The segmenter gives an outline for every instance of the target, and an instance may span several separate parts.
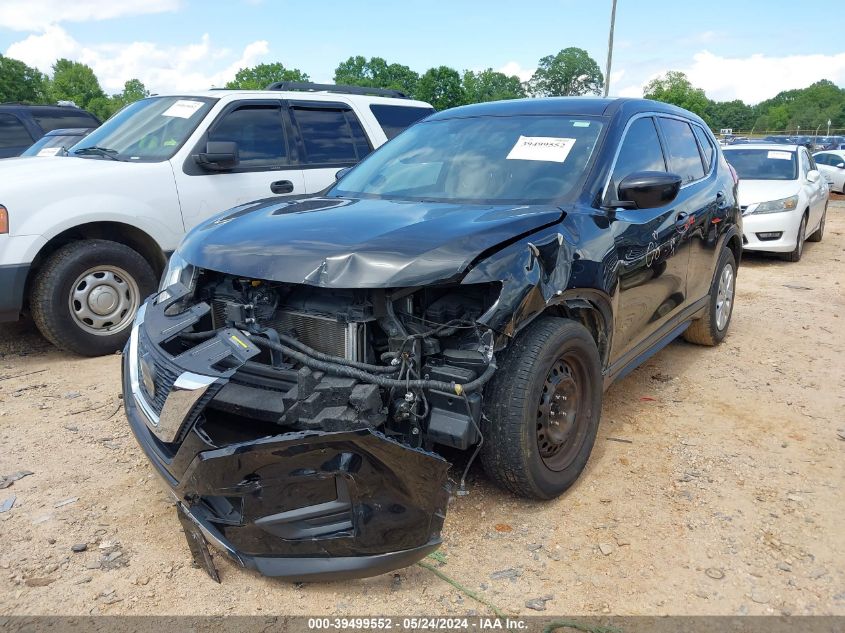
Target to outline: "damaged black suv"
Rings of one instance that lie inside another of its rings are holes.
[[[380,148],[317,197],[261,201],[239,206],[194,229],[173,255],[158,292],[140,308],[123,361],[126,414],[137,440],[171,489],[193,553],[215,577],[207,542],[263,574],[302,580],[373,575],[410,564],[438,547],[450,492],[449,464],[439,453],[442,447],[467,450],[469,464],[477,454],[491,480],[519,495],[550,500],[571,486],[584,468],[596,437],[604,388],[678,336],[709,346],[722,341],[730,322],[742,234],[735,179],[705,123],[689,112],[654,101],[576,98],[520,100],[467,106],[434,114]]]

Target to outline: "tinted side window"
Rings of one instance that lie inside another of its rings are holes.
[[[809,160],[806,151],[802,149],[799,153],[800,167],[801,173],[800,171],[801,176],[805,176],[811,169]]]
[[[405,129],[414,123],[434,112],[434,108],[425,108],[378,104],[372,104],[369,108],[384,131],[388,140],[393,138]]]
[[[74,110],[70,110],[66,112],[41,112],[33,111],[31,114],[36,123],[46,132],[63,128],[95,128],[100,125],[99,121],[94,117],[86,112],[82,112]]]
[[[689,124],[680,120],[660,117],[660,123],[667,146],[669,165],[669,171],[680,175],[683,183],[689,183],[704,177],[704,169],[696,141]]]
[[[28,147],[33,141],[23,124],[15,116],[8,114],[0,114],[0,147]]]
[[[300,107],[294,107],[293,112],[305,150],[304,162],[308,164],[349,165],[356,163],[369,153],[371,149],[360,123],[352,112],[338,109],[311,109]]]
[[[830,165],[832,166],[836,164],[833,159],[836,158],[831,154],[820,154],[815,156],[816,163],[824,165]]]
[[[615,199],[619,182],[630,174],[641,171],[667,171],[659,139],[652,118],[644,117],[635,120],[630,126],[623,140],[611,181],[610,196]]]
[[[235,141],[238,145],[240,166],[251,167],[272,166],[286,164],[288,155],[282,123],[280,105],[259,105],[242,106],[226,114],[208,135],[208,141]]]
[[[696,125],[693,125],[694,132],[700,144],[703,153],[706,172],[709,173],[712,162],[712,160],[715,149],[707,133],[700,127]]]

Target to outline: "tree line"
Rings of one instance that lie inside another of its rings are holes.
[[[461,73],[447,66],[433,67],[420,75],[405,65],[387,62],[384,58],[353,56],[340,63],[335,70],[334,82],[340,84],[396,89],[411,97],[429,102],[438,110],[471,103],[536,96],[580,95],[600,92],[604,79],[598,65],[585,50],[572,47],[542,58],[535,73],[527,83],[490,68],[480,71],[465,70]],[[149,95],[149,91],[139,79],[129,79],[120,93],[107,95],[90,67],[82,63],[65,59],[58,60],[52,67],[52,75],[48,76],[18,60],[0,55],[0,102],[54,103],[61,100],[71,101],[104,120],[125,105]],[[276,63],[264,63],[239,70],[233,79],[225,84],[226,89],[262,89],[275,81],[311,81],[308,73]]]
[[[529,97],[601,94],[605,79],[597,63],[583,48],[570,47],[540,59],[532,77],[526,82],[493,69],[460,71],[447,66],[431,68],[420,74],[407,66],[377,57],[352,56],[338,64],[334,73],[334,83],[399,90],[411,97],[431,103],[438,110],[472,103]],[[820,124],[825,131],[828,119],[832,129],[845,128],[845,91],[828,80],[819,81],[806,88],[784,91],[772,98],[752,106],[740,100],[716,101],[709,99],[703,90],[694,86],[683,72],[671,71],[647,83],[644,97],[678,105],[698,114],[715,130],[726,128],[748,132],[774,130],[814,132]],[[138,78],[126,80],[122,92],[110,95],[105,93],[92,69],[83,63],[64,59],[57,60],[49,76],[18,60],[0,55],[0,102],[54,103],[69,100],[104,120],[124,106],[151,94]],[[275,61],[241,69],[224,87],[234,89],[262,89],[275,81],[311,81],[307,73]]]
[[[125,82],[124,88],[120,93],[109,95],[105,93],[92,69],[84,64],[66,59],[59,59],[52,66],[52,76],[48,76],[18,60],[0,55],[0,102],[20,102],[38,104],[55,103],[59,101],[71,101],[103,120],[124,106],[151,94],[139,79],[130,79]]]
[[[664,75],[649,82],[644,89],[644,97],[673,104],[696,113],[714,130],[729,128],[746,133],[755,132],[779,131],[812,135],[818,130],[820,135],[827,132],[827,121],[831,122],[831,130],[841,131],[845,126],[845,90],[828,80],[818,81],[805,88],[782,91],[775,96],[752,106],[740,100],[716,101],[709,99],[701,88],[694,87],[684,72],[670,71]]]

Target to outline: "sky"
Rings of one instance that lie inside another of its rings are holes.
[[[572,46],[586,49],[605,71],[611,0],[461,0],[417,2],[394,0],[93,0],[0,0],[0,52],[49,73],[51,64],[61,56],[91,65],[107,93],[119,92],[128,78],[140,78],[153,93],[189,91],[224,85],[241,68],[275,61],[308,73],[313,81],[331,82],[336,65],[352,55],[378,56],[421,72],[444,64],[460,71],[490,68],[528,79],[542,57]],[[740,99],[752,105],[784,90],[804,87],[823,78],[845,86],[845,42],[836,28],[825,29],[825,20],[799,20],[798,3],[781,0],[671,0],[618,0],[610,95],[640,97],[645,83],[669,70],[681,70],[714,100]]]

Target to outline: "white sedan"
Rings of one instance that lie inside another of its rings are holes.
[[[815,153],[813,156],[819,170],[831,185],[832,190],[845,194],[845,151],[841,150],[831,150]]]
[[[790,261],[798,262],[803,254],[804,241],[822,241],[829,194],[828,182],[823,178],[806,148],[802,146],[766,144],[761,143],[722,148],[725,157],[739,175],[738,195],[743,217],[743,249],[781,253]]]

